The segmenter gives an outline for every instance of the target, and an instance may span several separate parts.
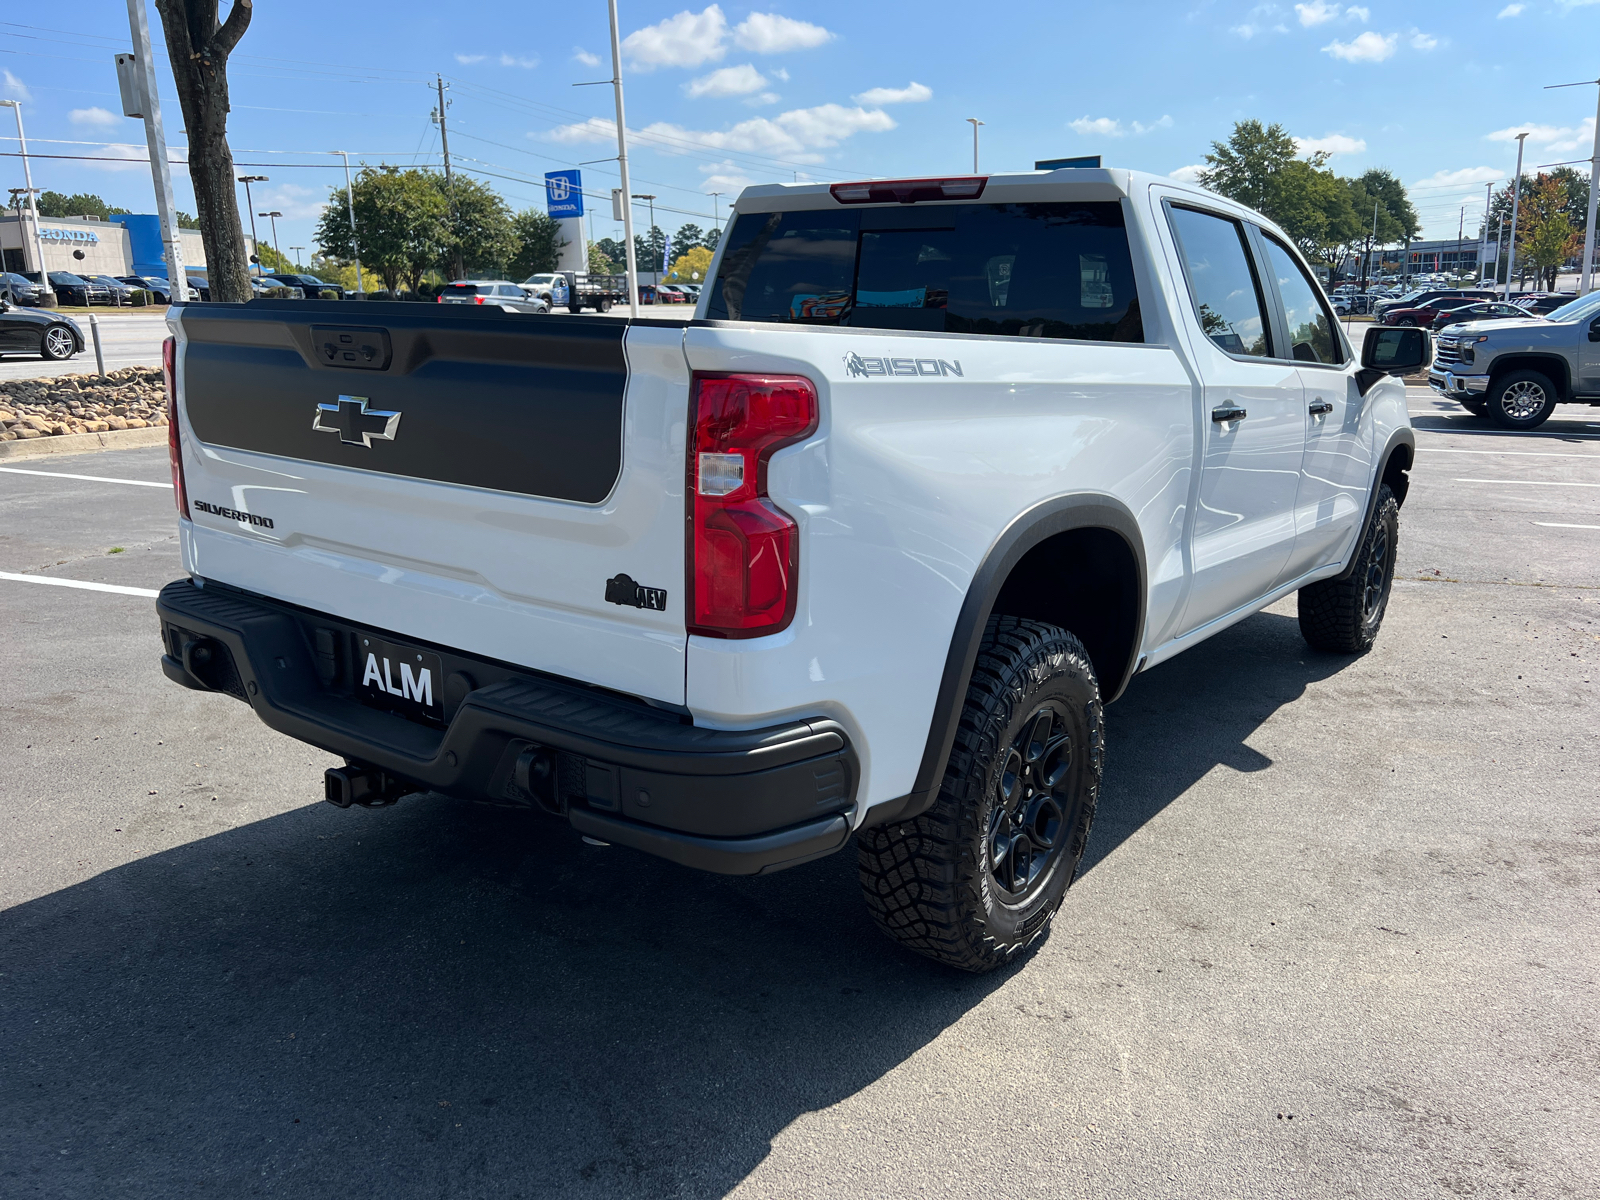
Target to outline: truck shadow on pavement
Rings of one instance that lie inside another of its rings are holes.
[[[622,850],[585,847],[565,826],[515,813],[415,796],[391,811],[342,813],[318,804],[153,855],[0,914],[0,1192],[13,1195],[559,1196],[723,1196],[758,1167],[785,1127],[867,1089],[1005,984],[1008,974],[960,976],[900,952],[873,929],[860,903],[849,852],[763,880],[705,876]],[[1269,714],[1346,661],[1312,657],[1288,619],[1263,614],[1140,679],[1109,715],[1114,739],[1108,788],[1090,853],[1094,865],[1219,761],[1248,771],[1263,762],[1241,742]]]

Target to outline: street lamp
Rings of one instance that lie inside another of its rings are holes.
[[[1512,279],[1514,275],[1517,231],[1520,195],[1521,172],[1525,139],[1529,136],[1528,132],[1517,134],[1518,149],[1516,170],[1513,180],[1513,210],[1509,241],[1508,269],[1504,295],[1506,301],[1510,300]]]
[[[714,202],[714,223],[720,232],[721,226],[719,207],[720,196],[724,193],[718,192],[710,192]]]
[[[979,127],[986,123],[974,118],[965,118],[973,127],[973,174],[979,173]]]
[[[15,115],[24,173],[25,190],[28,196],[28,208],[32,220],[34,244],[41,284],[48,298],[53,298],[54,294],[43,259],[42,241],[35,198],[37,191],[32,185],[31,170],[23,124],[20,100],[6,99],[0,101],[0,107],[11,107]],[[26,268],[26,255],[24,255],[24,265]]]
[[[294,246],[292,245],[290,249],[296,253],[295,263],[297,272],[303,271],[303,267],[301,261],[300,252],[307,248],[304,246]]]
[[[271,222],[274,252],[280,263],[284,261],[281,252],[276,231],[276,219],[284,214],[275,210],[268,212],[260,212],[255,215],[271,218]]]
[[[346,182],[348,213],[357,274],[357,292],[364,295],[364,289],[358,236],[353,204],[353,189],[351,181],[348,151],[332,151],[328,153],[340,155],[343,160]]]
[[[250,185],[255,182],[268,182],[270,177],[251,175],[249,176],[238,177],[238,182],[245,184],[247,195],[247,210],[250,214],[252,244],[256,251],[254,256],[258,260],[256,264],[259,277],[259,246],[255,224],[255,215],[251,198]]]

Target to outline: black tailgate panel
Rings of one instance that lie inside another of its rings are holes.
[[[258,300],[242,305],[186,305],[180,316],[187,339],[182,368],[186,411],[196,435],[207,444],[410,477],[585,503],[604,501],[620,474],[626,367],[622,345],[628,322],[614,319],[534,316],[456,306],[382,302]],[[368,409],[401,413],[390,441],[374,437],[369,448],[315,428],[319,404],[335,405],[341,396],[366,398]],[[375,370],[370,360],[342,365],[317,352],[329,329],[351,330],[369,344],[393,349],[387,367]]]

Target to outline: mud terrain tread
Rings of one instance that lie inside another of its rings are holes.
[[[1313,649],[1329,653],[1352,654],[1363,653],[1370,649],[1377,630],[1368,635],[1363,632],[1362,607],[1367,559],[1372,550],[1380,523],[1390,522],[1391,537],[1398,541],[1398,504],[1389,485],[1383,484],[1380,488],[1374,517],[1357,551],[1355,567],[1346,578],[1324,580],[1302,587],[1298,593],[1298,620],[1303,637]]]

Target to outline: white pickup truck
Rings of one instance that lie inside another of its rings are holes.
[[[1313,647],[1353,654],[1370,647],[1386,608],[1413,445],[1401,375],[1429,362],[1428,334],[1415,328],[1370,329],[1358,362],[1313,277],[1281,230],[1235,203],[1170,180],[1114,170],[1067,169],[1011,175],[749,188],[742,195],[693,319],[538,318],[475,307],[290,302],[181,306],[170,315],[171,449],[186,577],[160,593],[164,672],[175,682],[244,699],[272,727],[344,757],[325,782],[332,803],[382,805],[422,790],[545,810],[587,836],[721,873],[765,873],[840,850],[855,835],[867,903],[885,932],[915,950],[969,971],[1003,964],[1043,938],[1083,855],[1103,770],[1102,710],[1134,676],[1294,591]]]

